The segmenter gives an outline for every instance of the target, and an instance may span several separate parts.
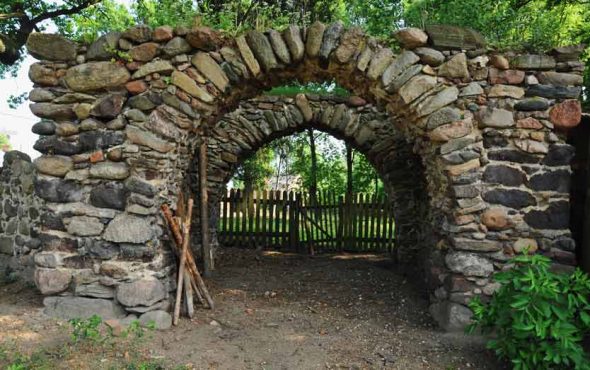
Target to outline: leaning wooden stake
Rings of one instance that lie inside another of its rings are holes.
[[[193,199],[191,197],[188,202],[188,207],[187,214],[184,219],[183,226],[183,236],[181,254],[179,271],[178,276],[177,292],[173,320],[173,324],[177,326],[179,318],[182,294],[184,286],[184,274],[188,250],[190,231],[192,216]]]
[[[199,150],[199,169],[200,191],[200,221],[201,225],[202,247],[204,267],[204,276],[209,277],[214,269],[214,261],[209,239],[208,201],[207,168],[207,143],[206,136],[202,136],[202,139]]]
[[[194,280],[198,291],[200,291],[200,295],[205,298],[208,306],[212,309],[214,308],[214,303],[203,280],[195,263],[192,253],[187,253],[186,262],[187,268]],[[169,225],[175,242],[176,250],[179,256],[183,239],[180,231],[180,227],[172,215],[171,211],[167,204],[162,204],[161,208],[165,218]]]

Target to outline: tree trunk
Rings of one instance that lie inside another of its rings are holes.
[[[353,181],[352,177],[353,173],[353,153],[352,148],[347,142],[346,147],[346,154],[347,176],[347,191],[346,189],[347,194],[352,194],[353,192]]]
[[[308,128],[308,133],[310,146],[311,160],[310,185],[309,191],[312,202],[316,203],[315,202],[317,199],[317,157],[315,140],[314,136],[314,132],[312,128]]]

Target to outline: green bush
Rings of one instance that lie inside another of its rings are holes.
[[[525,256],[513,258],[513,268],[495,275],[495,280],[501,283],[501,287],[491,298],[490,304],[484,304],[478,299],[471,300],[470,307],[474,313],[474,323],[467,329],[472,332],[479,327],[484,333],[494,333],[493,340],[488,341],[488,348],[494,350],[497,355],[512,362],[514,369],[590,369],[590,361],[581,344],[584,336],[590,333],[590,306],[588,300],[590,293],[590,277],[577,268],[572,274],[561,274],[550,271],[551,260],[541,255]]]

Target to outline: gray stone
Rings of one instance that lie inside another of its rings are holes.
[[[127,178],[129,175],[129,168],[126,163],[104,162],[93,164],[90,170],[90,177],[97,178],[113,180],[121,180]]]
[[[511,189],[495,189],[487,192],[483,194],[483,198],[486,202],[494,204],[500,204],[509,207],[517,209],[523,208],[536,205],[537,203],[534,197],[529,193],[521,190]]]
[[[123,144],[125,137],[122,132],[104,131],[89,131],[80,133],[79,138],[79,146],[82,151],[89,151],[101,149],[106,149],[110,147],[118,145]]]
[[[157,302],[161,301],[167,297],[167,292],[165,286],[157,279],[143,279],[128,283],[120,284],[117,288],[116,295],[118,302],[127,307],[146,306],[151,306]]]
[[[35,190],[37,195],[41,198],[51,202],[65,203],[70,202],[75,202],[79,201],[85,196],[82,188],[76,181],[68,180],[57,180],[36,179],[35,184]]]
[[[571,87],[557,86],[537,84],[529,87],[526,91],[525,96],[537,96],[552,99],[576,99],[580,96],[581,92],[581,87]]]
[[[146,196],[151,197],[155,196],[157,192],[157,188],[151,184],[137,177],[133,176],[128,178],[125,182],[125,186],[129,191],[141,194]]]
[[[427,123],[427,129],[432,130],[436,128],[445,124],[461,120],[462,118],[461,113],[458,109],[450,107],[444,107],[433,113],[429,117]]]
[[[14,251],[14,241],[12,237],[4,236],[0,236],[0,253],[3,254],[9,255],[13,255]]]
[[[154,325],[154,329],[163,330],[169,329],[172,325],[172,319],[170,314],[164,311],[159,310],[157,311],[153,311],[147,312],[141,315],[139,319],[141,326],[147,326]]]
[[[272,29],[267,32],[271,44],[273,49],[279,60],[283,63],[287,65],[291,63],[291,56],[288,49],[287,45],[283,39],[278,31]]]
[[[269,41],[265,35],[260,32],[256,31],[249,31],[246,36],[246,39],[251,50],[262,67],[267,73],[272,70],[278,68],[278,62],[273,52],[272,47]]]
[[[562,193],[569,193],[570,189],[571,173],[567,170],[558,170],[554,171],[545,172],[540,174],[536,174],[530,178],[529,183],[529,187],[534,190],[539,191],[554,191]]]
[[[526,181],[526,177],[525,173],[518,169],[513,167],[501,165],[488,165],[485,169],[483,176],[483,181],[494,184],[501,184],[501,185],[517,187],[525,183]]]
[[[465,252],[459,252],[451,251],[445,257],[445,261],[448,268],[454,272],[463,274],[467,276],[486,277],[490,275],[494,272],[493,264],[486,258],[477,254]]]
[[[71,235],[82,236],[91,236],[100,235],[104,228],[104,226],[99,219],[93,217],[83,216],[75,216],[70,219],[70,222],[67,226],[67,230]]]
[[[212,57],[207,53],[199,52],[191,59],[191,63],[208,79],[222,92],[225,92],[229,84],[229,80],[227,76],[222,69]],[[262,37],[266,39],[263,34]]]
[[[89,255],[100,259],[107,260],[111,259],[115,257],[119,254],[119,248],[116,244],[104,241],[98,240],[90,240],[89,244],[86,248]]]
[[[106,124],[106,128],[110,130],[120,130],[125,128],[127,124],[127,121],[124,116],[121,115],[116,118],[110,121]]]
[[[526,98],[519,101],[514,105],[514,109],[521,111],[543,111],[549,108],[549,104],[548,100],[541,97],[534,97],[532,98]]]
[[[543,70],[554,69],[556,66],[556,62],[554,58],[550,56],[546,55],[523,54],[515,57],[510,60],[510,64],[511,68],[527,70]]]
[[[146,242],[151,239],[154,233],[150,224],[145,218],[126,214],[120,214],[113,219],[108,225],[103,236],[105,240],[118,243],[137,243],[137,244]]]
[[[583,84],[583,76],[578,74],[564,73],[550,71],[546,72],[542,72],[538,74],[538,79],[541,84],[551,85],[558,86],[578,86]]]
[[[174,71],[171,76],[171,83],[174,85],[179,87],[190,95],[195,97],[205,102],[209,103],[214,101],[214,97],[210,94],[204,89],[199,86],[196,82],[187,75],[183,73],[178,71]]]
[[[68,69],[64,78],[67,85],[71,90],[81,92],[98,90],[112,88],[121,86],[129,80],[130,75],[126,68],[117,64],[109,62],[91,62],[75,66]]]
[[[432,76],[422,75],[417,76],[413,77],[408,81],[397,91],[407,105],[425,93],[429,91],[435,87],[437,82],[436,78]]]
[[[27,51],[33,56],[38,59],[42,59],[56,61],[68,61],[75,60],[76,56],[76,50],[77,48],[75,43],[58,34],[47,34],[34,32],[29,35],[26,43]]]
[[[301,31],[298,26],[294,25],[289,25],[283,32],[283,37],[289,49],[291,56],[295,62],[299,61],[303,58],[305,51],[305,46],[301,37]]]
[[[111,287],[105,286],[99,283],[92,283],[90,284],[80,284],[75,286],[74,294],[77,296],[81,296],[97,298],[103,298],[107,299],[114,298],[115,294],[115,290]]]
[[[166,153],[170,151],[174,148],[173,144],[169,142],[159,138],[155,135],[149,132],[140,129],[134,126],[128,125],[125,130],[127,138],[133,143],[141,145],[146,146],[155,150],[162,153]]]
[[[514,118],[512,112],[504,109],[494,108],[488,108],[482,113],[480,123],[480,127],[485,127],[504,128],[511,127],[515,125]]]
[[[305,49],[308,56],[314,58],[318,56],[320,51],[324,33],[326,28],[324,24],[318,21],[313,22],[307,30],[306,41]]]
[[[36,286],[43,295],[50,295],[63,292],[68,288],[72,278],[71,273],[67,270],[59,269],[37,268],[35,271],[34,278]]]
[[[43,301],[45,308],[44,313],[48,316],[65,320],[78,319],[86,319],[94,315],[100,316],[103,320],[121,318],[125,317],[126,313],[122,307],[118,305],[112,300],[77,297],[46,297]]]
[[[118,43],[121,36],[120,32],[110,32],[100,37],[90,45],[87,51],[86,55],[86,59],[91,61],[94,60],[109,60],[115,55],[115,51],[118,47]]]
[[[479,33],[473,30],[472,29],[449,25],[433,25],[426,25],[426,32],[429,37],[431,43],[436,49],[443,50],[455,49],[462,50],[470,50],[483,48],[486,44],[484,37]]]
[[[68,120],[76,118],[73,108],[75,107],[71,104],[64,104],[42,103],[35,103],[30,105],[31,112],[38,117],[43,118],[54,120]]]
[[[131,110],[127,110],[124,114],[126,118],[132,121],[139,122],[143,122],[147,120],[147,116],[141,111],[137,109],[129,109]]]
[[[323,39],[320,49],[319,54],[320,61],[325,65],[327,65],[331,52],[338,46],[338,42],[344,28],[342,22],[338,21],[331,24],[326,28],[324,32]]]
[[[34,259],[36,266],[44,267],[49,268],[56,268],[62,266],[64,258],[65,258],[71,255],[69,253],[57,252],[43,252],[35,254]]]
[[[499,241],[483,240],[476,240],[467,238],[457,237],[452,237],[451,240],[453,247],[458,250],[461,250],[477,252],[492,252],[502,250],[502,245]]]
[[[92,116],[110,119],[117,117],[121,113],[123,106],[127,100],[125,96],[121,94],[109,94],[99,99],[94,103],[90,112]]]
[[[382,81],[383,85],[387,87],[392,81],[409,67],[419,61],[420,59],[417,55],[410,51],[404,51],[394,59],[394,60],[387,68],[383,73],[382,77]]]
[[[432,304],[429,308],[430,313],[442,329],[448,332],[458,332],[463,333],[468,325],[471,323],[473,314],[469,308],[461,304],[446,301]]]
[[[125,308],[126,311],[135,313],[142,314],[147,312],[159,310],[168,311],[170,307],[170,303],[168,300],[164,300],[149,306],[126,307]]]
[[[33,102],[48,102],[52,101],[55,97],[55,94],[54,94],[50,91],[46,89],[40,88],[34,88],[28,95],[28,99]],[[32,78],[30,79],[34,82],[35,82]]]
[[[549,150],[542,162],[543,165],[552,166],[569,166],[571,162],[575,155],[575,149],[573,146],[566,144],[565,145],[559,144],[554,144],[549,147]]]
[[[143,43],[151,40],[152,34],[152,30],[149,26],[143,25],[139,25],[128,29],[122,33],[121,37],[128,39],[137,43]]]
[[[170,62],[166,60],[156,60],[143,65],[132,75],[132,79],[138,79],[154,73],[165,74],[169,74],[175,70],[174,66]]]
[[[191,52],[192,48],[190,44],[182,37],[175,37],[167,42],[163,48],[162,46],[162,50],[164,54],[170,57]]]
[[[59,177],[64,177],[69,171],[73,169],[73,162],[71,158],[66,156],[54,156],[44,155],[37,158],[34,162],[36,169],[41,173]]]
[[[369,64],[367,72],[367,77],[373,80],[377,80],[386,70],[389,66],[392,61],[393,57],[393,52],[388,48],[381,48],[374,54]]]
[[[90,193],[90,202],[93,206],[101,208],[108,208],[121,210],[125,209],[128,193],[123,184],[117,183],[100,184],[93,188]]]
[[[526,213],[524,217],[525,222],[532,227],[538,229],[552,229],[550,230],[567,229],[569,226],[570,211],[569,202],[565,201],[558,201],[549,204],[549,206],[542,210],[532,210]]]
[[[476,82],[473,82],[461,89],[459,95],[460,97],[469,96],[475,96],[480,95],[484,93],[484,91],[480,84]]]
[[[439,66],[441,64],[445,61],[444,55],[440,52],[434,49],[424,47],[420,47],[413,50],[414,53],[419,56],[422,62],[433,67]]]
[[[446,88],[435,95],[429,97],[419,103],[416,107],[416,112],[419,118],[420,117],[427,115],[457,100],[459,91],[457,87],[452,86]]]

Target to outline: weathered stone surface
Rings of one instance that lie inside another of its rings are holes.
[[[492,98],[495,97],[507,97],[517,99],[521,98],[525,95],[525,91],[521,88],[516,86],[496,84],[489,90],[488,96]]]
[[[171,76],[171,83],[179,87],[190,95],[195,97],[205,102],[213,102],[215,98],[205,90],[198,86],[196,82],[187,75],[183,73],[178,71],[174,71]]]
[[[488,202],[494,204],[500,204],[509,207],[517,209],[524,208],[524,207],[536,205],[537,203],[534,197],[529,193],[521,190],[511,189],[495,189],[487,192],[483,194],[483,199]]]
[[[157,42],[162,42],[167,41],[173,38],[174,36],[174,31],[172,27],[164,25],[159,27],[155,28],[152,34],[152,40],[156,41]]]
[[[498,251],[502,249],[502,245],[500,242],[488,240],[478,240],[466,238],[459,237],[455,237],[451,239],[452,244],[455,249],[460,250],[479,252],[491,252]]]
[[[175,145],[164,140],[159,138],[155,135],[151,133],[134,126],[128,125],[125,130],[127,138],[132,142],[136,144],[143,145],[151,148],[157,151],[162,153],[166,153],[173,149]]]
[[[307,30],[306,43],[305,49],[308,56],[314,58],[318,56],[320,51],[321,46],[326,26],[324,24],[318,21],[312,23]]]
[[[339,63],[344,64],[350,62],[353,57],[358,54],[365,41],[365,37],[364,33],[361,28],[357,27],[352,27],[349,29],[344,31],[344,32],[340,39],[340,44],[337,48],[335,52],[335,58]]]
[[[534,129],[536,130],[541,129],[544,127],[542,123],[538,120],[532,117],[526,117],[528,118],[521,119],[516,122],[516,126],[517,128],[530,129]]]
[[[422,62],[430,66],[434,67],[438,66],[444,62],[445,58],[443,54],[437,50],[429,48],[423,47],[418,47],[412,51],[419,56],[421,61]]]
[[[191,45],[182,37],[175,37],[166,43],[162,48],[162,52],[166,55],[170,57],[175,56],[179,54],[183,54],[190,53],[192,49]]]
[[[146,196],[151,197],[155,196],[157,192],[157,188],[151,184],[137,177],[133,176],[128,178],[125,182],[125,186],[129,191],[141,194]]]
[[[557,86],[537,84],[529,87],[526,92],[526,96],[537,96],[552,99],[577,99],[580,95],[581,91],[581,87],[571,87]]]
[[[464,332],[466,327],[472,322],[473,313],[469,308],[463,305],[456,303],[446,301],[432,304],[429,308],[429,312],[437,322],[442,329],[448,332]]]
[[[41,173],[59,177],[63,177],[69,171],[73,168],[73,162],[70,157],[64,156],[49,156],[45,155],[37,158],[34,162],[36,169]]]
[[[510,227],[511,225],[510,219],[507,212],[501,208],[490,208],[483,213],[481,217],[481,222],[487,227],[491,230],[502,230]]]
[[[485,47],[486,42],[482,35],[471,29],[448,25],[428,25],[426,28],[426,32],[429,36],[430,42],[434,47],[441,50],[456,49],[464,49],[468,50],[473,49],[477,49]]]
[[[119,248],[116,244],[104,241],[92,240],[86,248],[90,256],[105,260],[111,259],[116,257],[119,253]]]
[[[388,48],[381,48],[375,52],[368,66],[367,75],[370,79],[375,80],[379,78],[383,74],[390,64],[392,60],[393,56],[393,52]]]
[[[578,86],[582,85],[583,81],[583,77],[582,75],[566,73],[562,73],[550,71],[542,72],[537,75],[540,83],[548,85],[563,86]]]
[[[122,35],[118,32],[110,32],[100,37],[89,46],[86,55],[86,59],[90,61],[97,60],[109,60],[115,55],[114,51],[117,49],[119,40]]]
[[[104,233],[103,238],[108,241],[119,243],[143,243],[151,239],[153,234],[152,228],[146,219],[141,217],[124,214],[120,214],[113,219],[108,225]]]
[[[58,269],[38,268],[35,270],[34,279],[35,283],[42,295],[49,295],[63,292],[68,288],[72,278],[71,272],[63,269]]]
[[[461,97],[466,96],[475,96],[480,95],[484,93],[484,91],[480,84],[476,82],[472,82],[460,90],[459,96]]]
[[[454,122],[440,126],[433,130],[428,134],[430,140],[435,141],[447,141],[458,138],[463,137],[471,133],[472,129],[472,124],[471,119],[467,119]]]
[[[159,280],[153,279],[143,279],[128,283],[120,284],[117,288],[116,296],[119,303],[127,307],[144,306],[149,306],[166,298],[167,296],[167,292],[163,284]]]
[[[524,219],[527,224],[534,228],[541,229],[567,229],[569,226],[569,215],[570,217],[569,203],[565,201],[552,202],[548,207],[543,210],[532,210],[525,214]]]
[[[121,132],[103,131],[89,131],[80,133],[79,138],[79,143],[80,147],[83,151],[87,151],[101,149],[105,149],[113,146],[122,144],[124,141],[124,134]]]
[[[260,32],[256,31],[249,31],[246,36],[247,43],[258,61],[264,70],[267,73],[274,69],[278,68],[279,66],[278,62],[273,52],[272,47],[268,39],[265,35]]]
[[[109,208],[113,209],[124,210],[125,208],[128,193],[126,189],[122,184],[116,183],[108,183],[99,185],[93,188],[90,193],[90,202],[93,206],[101,208]]]
[[[55,99],[55,94],[48,90],[49,89],[39,88],[34,88],[28,95],[28,99],[33,102],[49,102]],[[37,81],[33,80],[29,73],[29,77],[33,82],[38,83]],[[32,67],[34,64],[30,66]]]
[[[511,127],[515,125],[514,118],[512,112],[504,109],[494,108],[487,108],[481,115],[480,123],[480,127],[485,127],[504,128]]]
[[[45,66],[40,63],[32,63],[29,69],[28,76],[31,81],[39,85],[46,86],[54,86],[58,85],[59,80],[58,80],[56,72],[52,69]],[[44,99],[41,101],[50,101],[51,99],[48,100]],[[39,100],[34,100],[30,99],[33,101],[37,101]]]
[[[446,166],[445,169],[451,177],[452,176],[458,176],[466,172],[479,168],[481,164],[479,159],[474,159],[467,162],[460,164],[456,165]]]
[[[579,100],[570,99],[557,104],[550,109],[549,116],[551,121],[557,128],[564,129],[568,129],[577,126],[581,121],[581,104]]]
[[[96,178],[106,179],[113,180],[121,180],[127,178],[129,175],[129,166],[125,163],[103,162],[92,165],[90,169],[90,176]]]
[[[544,55],[525,54],[523,55],[519,55],[515,57],[510,60],[510,66],[515,69],[532,70],[546,70],[555,68],[556,64],[555,60],[552,56]]]
[[[271,44],[274,51],[280,62],[287,64],[287,65],[291,63],[291,56],[288,49],[287,45],[283,39],[278,31],[272,29],[267,32]]]
[[[158,60],[142,65],[132,76],[133,79],[138,79],[154,73],[169,74],[175,70],[175,69],[169,61],[165,60]]]
[[[392,63],[387,67],[383,73],[382,77],[382,81],[383,85],[387,87],[398,76],[405,70],[412,65],[418,61],[419,61],[419,57],[411,51],[404,51],[394,59]]]
[[[34,103],[30,105],[31,112],[35,115],[41,118],[56,120],[65,120],[77,118],[73,110],[73,104],[64,104],[42,103]]]
[[[453,252],[448,253],[445,257],[445,261],[447,266],[451,271],[464,274],[466,276],[486,277],[492,274],[494,270],[493,264],[487,259],[477,254],[464,252]]]
[[[29,36],[26,43],[27,51],[33,56],[38,59],[42,59],[56,61],[68,61],[75,60],[76,56],[76,44],[69,40],[58,34],[46,34],[37,32],[33,32]]]
[[[152,42],[148,42],[135,46],[129,51],[129,55],[133,60],[143,62],[147,62],[152,60],[158,55],[159,51],[159,44]]]
[[[413,77],[404,85],[397,91],[407,105],[425,93],[429,91],[435,87],[437,83],[436,78],[432,76],[422,75],[417,76]]]
[[[71,218],[70,222],[67,226],[67,230],[70,234],[78,236],[89,236],[100,235],[104,228],[104,225],[100,222],[98,218],[91,217],[85,216],[76,216]]]
[[[438,72],[439,76],[454,78],[465,79],[470,77],[469,71],[467,67],[467,61],[465,53],[459,53],[454,56],[446,62],[441,65]]]
[[[240,54],[249,70],[254,76],[254,77],[258,76],[261,72],[260,65],[258,61],[254,55],[247,42],[245,36],[242,35],[237,37],[235,41],[238,47]]]
[[[531,98],[526,98],[517,102],[514,106],[515,109],[521,111],[541,111],[545,110],[549,107],[549,103],[546,98],[538,97]]]
[[[569,193],[570,187],[571,173],[567,170],[558,170],[554,171],[546,172],[540,174],[536,174],[530,178],[529,185],[531,189],[539,191],[554,191],[564,193]]]
[[[518,254],[522,253],[527,252],[531,254],[536,252],[538,249],[538,244],[535,239],[525,238],[520,238],[514,242],[513,247],[514,252]]]
[[[144,313],[140,316],[139,321],[142,326],[150,326],[153,324],[154,329],[160,330],[164,330],[169,329],[172,325],[172,318],[170,314],[166,312],[161,310],[153,311]]]
[[[313,118],[313,112],[305,95],[306,94],[297,94],[296,98],[295,99],[296,106],[298,107],[302,114],[306,122],[310,122]]]
[[[80,284],[75,286],[74,294],[77,296],[81,296],[99,298],[106,298],[104,299],[114,298],[114,288],[105,286],[99,283],[91,283],[89,284]]]
[[[490,64],[497,68],[501,70],[505,70],[509,69],[510,65],[508,59],[502,55],[496,54],[495,54],[490,57]]]
[[[454,86],[446,88],[435,95],[431,96],[419,103],[416,107],[416,112],[419,117],[427,115],[457,100],[459,92],[458,88]]]
[[[77,182],[69,180],[57,180],[36,179],[35,184],[35,193],[41,198],[51,202],[57,202],[62,203],[79,201],[83,198],[84,194],[83,190]]]
[[[398,42],[402,45],[403,48],[409,49],[413,49],[422,46],[426,45],[428,40],[428,36],[425,32],[420,29],[411,27],[402,29],[395,32],[394,36]]]
[[[221,33],[208,27],[195,27],[186,35],[186,39],[191,46],[197,49],[205,51],[212,51],[217,49],[223,42]]]
[[[460,120],[461,118],[461,113],[458,109],[449,107],[444,107],[430,115],[427,122],[427,129],[431,130],[444,124]]]
[[[109,62],[90,62],[69,68],[66,73],[65,77],[65,81],[68,87],[74,91],[78,91],[82,92],[112,88],[120,86],[126,83],[129,79],[130,75],[126,68],[117,64]]]
[[[568,166],[575,155],[575,149],[573,146],[565,144],[554,144],[549,147],[549,151],[541,163],[548,166]]]
[[[499,70],[495,68],[490,68],[488,76],[490,84],[503,84],[516,85],[521,84],[524,80],[525,76],[525,72],[520,70]]]
[[[150,27],[146,25],[139,25],[128,29],[122,33],[121,37],[128,39],[137,43],[143,43],[151,40],[152,35],[152,31]]]
[[[501,185],[518,187],[526,182],[526,176],[523,172],[516,168],[508,166],[502,165],[490,165],[486,167],[483,176],[483,181],[494,184],[501,184]]]
[[[318,55],[323,64],[327,65],[330,55],[334,49],[338,46],[338,42],[342,33],[344,26],[342,22],[338,21],[331,24],[325,29],[321,46]]]
[[[90,112],[92,116],[105,118],[110,119],[117,117],[121,113],[123,106],[127,100],[126,97],[121,94],[110,94],[101,98],[95,102]]]
[[[53,317],[65,320],[78,319],[86,319],[94,315],[98,315],[103,319],[108,319],[121,318],[127,316],[122,307],[118,305],[112,300],[77,297],[47,297],[42,301],[45,307],[44,312],[47,316]]]
[[[290,25],[284,30],[282,35],[287,46],[290,52],[293,61],[299,61],[303,58],[305,51],[305,46],[301,37],[301,31],[298,26],[294,25]]]
[[[530,140],[515,140],[514,142],[515,146],[523,151],[530,153],[537,154],[544,154],[548,152],[548,147],[546,143],[534,140]]]
[[[213,58],[210,57],[209,54],[202,52],[198,52],[191,60],[192,64],[222,92],[225,92],[229,84],[229,80],[227,76],[222,69]],[[264,35],[260,34],[265,39]],[[271,55],[273,50],[270,50]]]

